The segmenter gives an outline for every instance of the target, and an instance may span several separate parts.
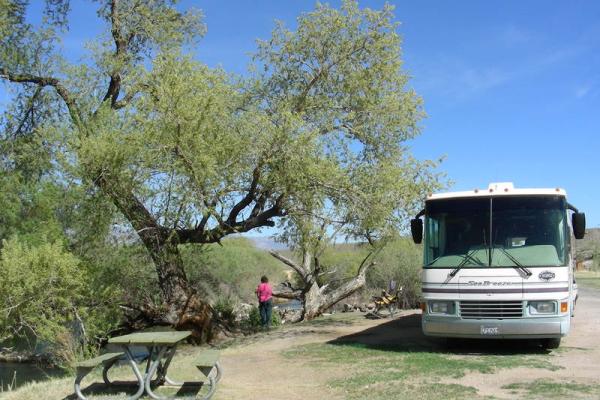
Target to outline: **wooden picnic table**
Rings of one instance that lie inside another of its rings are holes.
[[[175,354],[177,345],[190,336],[191,331],[169,331],[167,332],[146,332],[136,333],[110,338],[108,343],[121,348],[120,352],[109,353],[78,363],[78,374],[75,384],[75,391],[79,399],[86,400],[81,391],[80,384],[83,377],[98,365],[103,365],[103,379],[106,384],[113,384],[108,377],[108,371],[124,356],[135,374],[138,386],[137,392],[127,399],[135,400],[141,397],[145,391],[152,399],[163,400],[171,398],[158,395],[153,391],[153,387],[164,385],[181,386],[188,383],[202,385],[206,382],[177,382],[171,379],[167,375],[168,368]],[[208,378],[209,392],[202,398],[210,400],[216,389],[216,385],[222,375],[218,361],[219,355],[217,350],[204,350],[193,365]],[[141,372],[135,360],[134,354],[134,347],[147,347],[146,367],[144,373]]]

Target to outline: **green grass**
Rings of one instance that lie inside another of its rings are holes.
[[[450,385],[440,383],[441,378],[460,378],[470,372],[493,373],[498,369],[518,367],[540,368],[551,370],[559,369],[552,362],[552,356],[538,354],[530,355],[485,355],[479,356],[450,354],[427,351],[413,351],[389,347],[376,348],[354,343],[347,344],[310,344],[296,347],[284,352],[285,357],[304,360],[318,368],[341,368],[346,372],[345,376],[329,382],[331,387],[344,390],[348,399],[387,399],[391,397],[398,399],[432,399],[442,397],[447,399],[462,398],[480,398],[474,388],[455,384]]]
[[[578,285],[582,287],[600,289],[600,272],[592,271],[581,271],[576,273],[576,278]]]
[[[388,400],[392,399],[396,400],[424,400],[428,399],[461,400],[467,399],[478,400],[484,400],[489,398],[479,396],[476,389],[472,387],[456,384],[443,384],[436,382],[425,383],[421,382],[401,381],[393,381],[381,382],[374,385],[367,385],[358,389],[341,386],[339,388],[345,391],[345,399],[352,400],[361,400],[365,399],[374,400]]]
[[[545,380],[537,380],[532,382],[516,383],[508,384],[501,388],[509,390],[511,394],[526,399],[546,399],[579,398],[587,399],[600,397],[600,385],[590,385],[573,382],[560,382]]]

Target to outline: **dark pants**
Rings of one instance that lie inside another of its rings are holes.
[[[272,315],[272,311],[273,305],[272,299],[270,299],[264,302],[259,302],[259,309],[261,320],[261,325],[264,327],[270,327]]]

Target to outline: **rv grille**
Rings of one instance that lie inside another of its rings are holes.
[[[496,319],[519,318],[523,317],[523,309],[521,301],[460,301],[460,311],[462,319]]]

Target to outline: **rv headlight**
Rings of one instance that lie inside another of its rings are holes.
[[[556,314],[557,308],[555,301],[534,301],[529,303],[529,313],[533,315],[538,314]]]
[[[454,314],[454,302],[448,301],[433,301],[429,303],[430,307],[429,306],[430,313],[435,314]]]

